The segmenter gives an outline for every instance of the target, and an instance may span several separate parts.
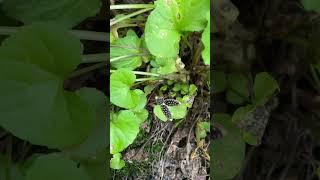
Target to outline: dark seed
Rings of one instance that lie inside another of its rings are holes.
[[[168,99],[164,100],[164,103],[169,106],[176,106],[180,104],[180,102],[174,99]]]
[[[164,104],[160,105],[161,107],[161,109],[164,114],[167,118],[167,119],[171,121],[172,119],[172,115],[168,107],[169,106],[167,106]]]

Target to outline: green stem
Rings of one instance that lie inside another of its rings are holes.
[[[162,76],[159,74],[151,73],[147,72],[137,71],[131,71],[135,74],[140,75],[145,75],[158,77]]]
[[[110,59],[110,63],[121,60],[126,59],[132,57],[138,56],[142,56],[147,55],[146,53],[142,53],[140,54],[136,54],[126,55],[120,56],[113,58]]]
[[[75,36],[81,39],[86,40],[100,41],[105,42],[109,42],[109,33],[101,32],[90,31],[80,30],[70,30],[71,33]],[[10,35],[15,33],[22,27],[14,27],[4,26],[0,26],[0,35]]]
[[[136,82],[149,81],[155,80],[157,79],[152,77],[150,78],[140,78],[136,79]]]
[[[122,17],[118,19],[112,20],[110,22],[110,26],[112,26],[124,20],[128,19],[132,17],[143,13],[149,11],[153,9],[154,8],[145,8],[147,9],[143,9],[129,14]]]
[[[87,54],[82,56],[82,63],[96,63],[106,61],[109,59],[109,54],[107,53],[99,53],[97,54]]]
[[[110,6],[110,10],[125,9],[141,9],[150,8],[154,8],[154,4],[121,4],[119,5],[112,5]]]
[[[75,71],[71,73],[68,77],[69,78],[73,78],[89,72],[97,69],[101,68],[106,65],[106,62],[100,62],[102,63],[98,63],[94,65],[83,68]]]
[[[84,40],[89,40],[96,41],[109,42],[109,33],[103,32],[88,31],[82,30],[71,30],[72,35],[73,34],[77,37]]]
[[[162,75],[158,74],[152,73],[140,71],[130,71],[137,75],[145,75],[150,76],[159,77]],[[110,70],[110,73],[112,73],[116,72],[116,70]]]

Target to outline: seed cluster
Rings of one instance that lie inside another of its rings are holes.
[[[172,114],[170,111],[168,106],[176,106],[180,104],[180,102],[174,99],[165,99],[161,97],[157,97],[156,95],[155,99],[157,104],[160,105],[162,111],[169,121],[173,121]]]

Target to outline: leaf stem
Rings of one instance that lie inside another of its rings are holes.
[[[138,56],[142,56],[147,55],[149,54],[143,53],[139,54],[133,54],[120,56],[113,58],[110,59],[110,63],[121,60],[128,58]]]
[[[109,54],[107,53],[99,53],[97,54],[87,54],[82,56],[82,63],[94,63],[106,61],[109,59]]]
[[[147,75],[152,76],[159,77],[162,75],[159,74],[146,72],[138,71],[131,71],[135,74],[140,75]]]
[[[68,77],[69,78],[73,78],[89,72],[103,67],[108,63],[106,62],[99,62],[101,63],[94,64],[94,65],[83,68],[82,68],[71,73]]]
[[[159,77],[162,75],[159,74],[146,72],[140,71],[132,71],[134,74],[139,75],[145,75],[150,76]],[[116,72],[116,70],[110,70],[110,73],[112,73]]]
[[[153,8],[155,7],[154,4],[121,4],[117,5],[112,5],[110,6],[110,10],[126,9],[140,9],[149,8]]]
[[[124,16],[120,18],[111,20],[110,22],[110,26],[116,25],[115,24],[127,19],[131,18],[132,17],[143,13],[149,11],[153,9],[154,8],[147,8],[145,9],[144,9],[137,11],[134,12]]]
[[[154,80],[158,79],[157,78],[151,77],[149,78],[140,78],[136,79],[136,82],[148,81],[151,80],[149,81]]]
[[[109,33],[104,32],[100,32],[81,30],[70,30],[71,34],[72,34],[77,37],[84,40],[91,40],[96,41],[109,42]],[[10,35],[15,33],[22,27],[20,27],[1,26],[0,27],[0,35]]]

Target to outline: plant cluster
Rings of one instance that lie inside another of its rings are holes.
[[[151,4],[129,4],[111,5],[110,9],[117,12],[115,16],[110,22],[111,33],[110,34],[110,61],[111,65],[110,90],[110,100],[112,104],[110,110],[110,141],[111,147],[110,152],[113,156],[110,163],[113,169],[120,169],[125,166],[125,162],[121,158],[121,152],[134,142],[139,132],[139,128],[142,123],[147,120],[150,114],[146,109],[147,104],[154,93],[158,96],[157,100],[152,101],[154,106],[153,111],[154,115],[163,122],[182,119],[186,116],[188,109],[192,107],[193,100],[197,93],[197,85],[190,83],[190,72],[184,67],[201,63],[208,71],[210,63],[210,0],[202,0],[198,1],[194,0],[187,1],[179,0],[158,0]],[[201,36],[201,40],[196,47],[192,47],[189,38],[194,32],[198,32]],[[187,47],[190,52],[191,50],[193,55],[186,60],[183,56],[183,48],[180,46]],[[123,12],[124,9],[141,9],[128,14]],[[148,15],[142,14],[148,11],[152,12]]]

